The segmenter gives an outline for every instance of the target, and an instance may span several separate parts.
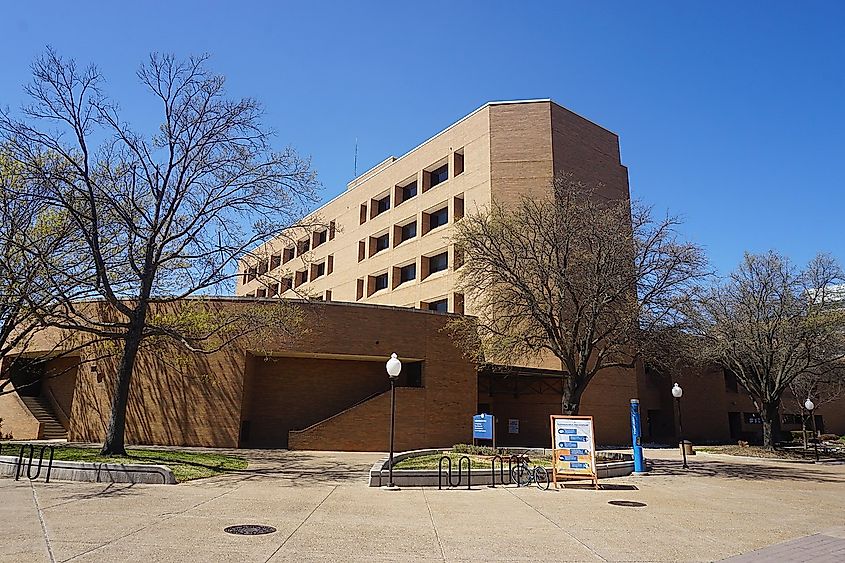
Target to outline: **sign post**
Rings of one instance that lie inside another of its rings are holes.
[[[483,413],[473,416],[473,440],[480,439],[485,439],[492,440],[492,446],[495,450],[495,417],[492,415]]]
[[[552,474],[554,486],[558,489],[558,480],[571,479],[591,479],[596,490],[598,486],[595,459],[595,448],[593,418],[589,416],[576,416],[550,415],[553,456],[553,469]]]
[[[641,443],[641,430],[639,404],[639,399],[631,399],[630,402],[632,440],[634,464],[634,474],[646,473],[644,462],[643,451]]]

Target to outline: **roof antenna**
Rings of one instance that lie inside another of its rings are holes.
[[[358,145],[358,140],[356,136],[355,140],[354,159],[354,173],[353,178],[357,178],[357,167]]]

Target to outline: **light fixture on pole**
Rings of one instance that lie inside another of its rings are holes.
[[[809,412],[812,423],[813,435],[813,441],[815,457],[815,461],[818,462],[819,460],[818,447],[818,436],[814,411],[815,405],[809,397],[808,397],[804,403],[804,408]]]
[[[686,453],[686,444],[683,436],[684,436],[682,423],[681,404],[681,398],[683,394],[683,390],[676,381],[671,391],[673,396],[676,400],[678,413],[679,435],[680,441],[680,445],[683,457],[683,468],[688,469]]]
[[[385,490],[398,490],[399,488],[393,483],[394,446],[395,410],[395,384],[401,372],[402,364],[398,358],[396,353],[392,353],[390,358],[386,363],[386,369],[390,380],[391,388],[391,408],[390,431],[389,473],[389,482]]]

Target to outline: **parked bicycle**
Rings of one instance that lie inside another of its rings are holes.
[[[542,466],[530,463],[530,460],[527,454],[513,455],[511,460],[516,462],[511,468],[511,483],[515,483],[519,487],[535,484],[538,488],[548,490],[550,486],[547,469]]]

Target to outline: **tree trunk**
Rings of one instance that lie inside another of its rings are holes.
[[[561,413],[567,415],[577,415],[580,407],[580,400],[582,393],[577,387],[572,377],[567,376],[563,378],[562,384],[561,405]]]
[[[780,425],[779,402],[774,403],[763,403],[760,415],[762,420],[763,442],[763,447],[768,450],[774,450],[776,444],[780,438]]]
[[[110,421],[103,447],[101,451],[101,455],[126,455],[125,446],[125,432],[126,414],[131,380],[137,355],[141,342],[146,313],[146,305],[140,305],[131,321],[124,343],[124,351],[120,361],[117,373],[117,380],[113,392]]]

